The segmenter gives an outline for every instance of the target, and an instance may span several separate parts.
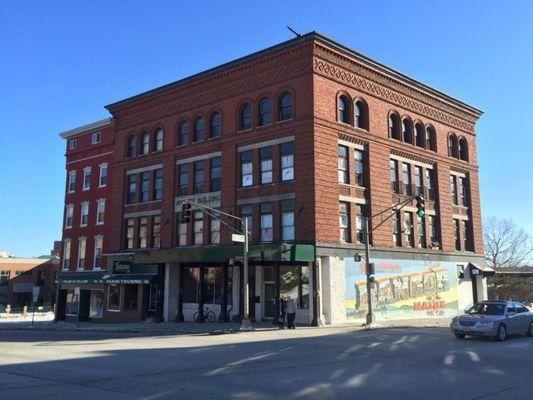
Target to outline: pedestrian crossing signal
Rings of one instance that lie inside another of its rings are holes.
[[[189,223],[191,220],[191,204],[187,202],[183,202],[182,204],[181,217],[181,222],[184,223]]]
[[[417,214],[421,219],[425,214],[425,201],[423,196],[417,196],[416,198],[416,202]]]

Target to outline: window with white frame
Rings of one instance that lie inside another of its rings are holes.
[[[260,180],[261,184],[265,184],[272,183],[273,179],[273,174],[272,151],[272,147],[268,147],[260,149]]]
[[[219,244],[220,242],[220,225],[219,214],[215,212],[212,213],[214,217],[210,217],[210,244]]]
[[[105,164],[100,164],[99,169],[100,169],[99,174],[99,187],[104,187],[107,185],[108,165],[107,163],[103,163]]]
[[[63,260],[62,269],[66,270],[69,269],[70,265],[71,247],[71,240],[69,239],[65,239],[63,243]]]
[[[94,253],[93,268],[96,269],[100,269],[101,267],[101,262],[103,243],[103,236],[99,236],[101,235],[95,237],[94,248]]]
[[[203,219],[203,212],[201,211],[194,211],[194,226],[193,224],[194,232],[194,243],[195,245],[199,245],[203,244],[203,230],[204,226]]]
[[[81,205],[81,211],[80,226],[82,227],[87,226],[88,221],[89,207],[89,203],[87,202],[83,202]]]
[[[84,237],[80,237],[78,241],[78,258],[77,269],[84,269],[85,267],[86,244],[86,238]]]
[[[281,181],[289,181],[294,179],[294,157],[293,142],[285,143],[280,145],[281,169]]]
[[[154,147],[153,151],[162,151],[163,149],[163,129],[159,128],[155,133],[154,138]]]
[[[241,153],[241,186],[244,187],[248,186],[252,186],[253,182],[253,174],[252,151],[245,151]]]
[[[348,151],[347,147],[339,145],[338,148],[338,183],[349,183],[348,162]]]
[[[73,212],[74,206],[71,204],[70,204],[66,206],[65,213],[65,228],[70,228],[72,227],[73,219]]]
[[[76,171],[74,170],[72,170],[68,172],[68,193],[72,193],[75,191],[76,177]]]
[[[104,223],[105,207],[105,199],[100,199],[98,200],[97,201],[97,207],[96,220],[96,224],[99,225]]]
[[[181,215],[178,214],[178,227],[177,238],[178,246],[186,246],[187,244],[187,230],[188,224],[183,222],[181,222]]]
[[[281,202],[281,239],[284,240],[291,241],[295,239],[294,209],[294,200],[285,200]]]
[[[69,142],[69,150],[73,150],[77,148],[77,139],[70,139]]]
[[[101,142],[101,132],[96,132],[91,135],[91,144],[97,144]]]
[[[83,190],[86,190],[90,189],[91,167],[87,167],[83,169]]]
[[[345,202],[339,202],[339,217],[340,239],[341,242],[349,242],[350,238],[350,221],[349,208],[349,204]]]
[[[271,242],[273,239],[273,223],[272,204],[268,203],[260,204],[260,238],[261,242]]]

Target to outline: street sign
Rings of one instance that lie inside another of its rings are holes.
[[[237,242],[244,243],[245,239],[244,235],[242,234],[232,234],[232,240],[233,242]]]

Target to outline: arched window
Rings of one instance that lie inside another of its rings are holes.
[[[250,104],[251,103],[246,103],[241,106],[241,107],[239,111],[239,130],[246,130],[251,128],[252,126],[252,108]]]
[[[369,129],[368,107],[364,100],[360,99],[355,102],[354,107],[354,125],[359,128],[367,130]]]
[[[409,118],[404,118],[402,121],[402,134],[403,142],[412,144],[413,143],[412,138],[412,124]]]
[[[272,121],[272,103],[270,99],[266,98],[265,98],[260,101],[259,106],[258,126],[262,126],[270,124]]]
[[[347,96],[343,95],[340,95],[338,99],[338,121],[344,123],[348,124],[350,123],[349,119],[349,115],[350,111],[349,102]]]
[[[416,123],[415,126],[415,131],[414,129],[415,137],[414,144],[418,147],[424,147],[424,128],[422,124],[420,123]]]
[[[221,118],[220,113],[216,112],[211,115],[210,120],[209,133],[209,137],[212,138],[220,137],[221,135]]]
[[[458,150],[459,156],[459,158],[464,161],[468,161],[468,145],[466,139],[463,137],[459,139],[458,146],[459,152]]]
[[[400,126],[398,114],[392,113],[389,116],[389,137],[398,140],[400,140]]]
[[[127,156],[130,157],[134,157],[136,154],[136,137],[135,135],[131,135],[128,140]]]
[[[178,141],[178,145],[183,145],[188,143],[189,141],[189,125],[187,121],[184,121],[180,123],[178,135],[179,133]]]
[[[457,138],[454,133],[450,133],[448,139],[448,150],[449,156],[457,158],[458,156],[458,147]]]
[[[158,128],[155,133],[154,138],[154,144],[153,151],[162,151],[163,149],[163,130],[162,128]]]
[[[425,138],[426,140],[425,147],[427,150],[436,151],[436,136],[434,128],[432,126],[428,126],[427,128],[426,126],[426,133]]]
[[[148,132],[144,132],[142,135],[142,142],[140,154],[147,154],[149,151],[149,147],[150,137]]]
[[[204,140],[205,137],[204,132],[204,121],[202,117],[199,117],[195,120],[194,127],[193,142],[200,141]]]
[[[288,92],[283,92],[279,97],[278,105],[279,109],[278,120],[281,121],[291,119],[293,116],[292,98],[292,94]]]

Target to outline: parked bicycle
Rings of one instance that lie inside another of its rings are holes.
[[[205,307],[203,312],[204,318],[204,322],[215,322],[216,318],[216,316],[214,312],[207,307]],[[200,315],[199,311],[196,311],[193,315],[193,320],[196,322],[200,322]]]

